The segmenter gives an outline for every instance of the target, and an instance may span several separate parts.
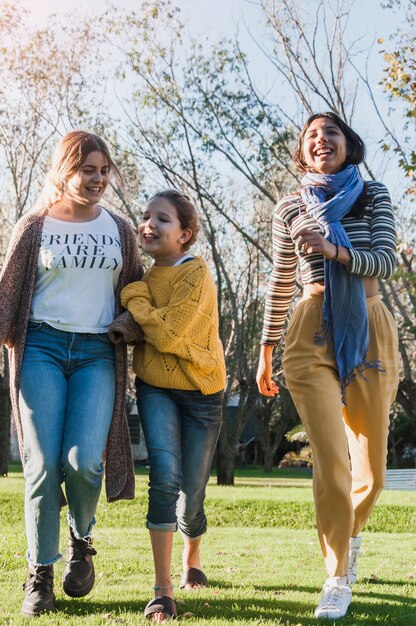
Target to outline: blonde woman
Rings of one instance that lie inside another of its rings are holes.
[[[0,278],[0,340],[9,350],[11,377],[11,398],[19,439],[25,478],[25,516],[29,569],[22,612],[30,616],[55,610],[53,587],[53,564],[62,556],[59,552],[60,512],[63,483],[68,507],[69,543],[63,586],[69,596],[80,597],[89,593],[94,583],[93,554],[91,532],[101,489],[106,456],[106,489],[108,499],[132,498],[134,494],[134,475],[124,410],[126,379],[126,344],[113,345],[108,338],[108,326],[121,311],[120,292],[125,285],[141,277],[142,271],[133,231],[126,221],[104,208],[100,203],[112,172],[121,181],[121,176],[103,140],[94,134],[74,130],[63,137],[56,148],[49,173],[37,207],[22,218],[15,227]]]

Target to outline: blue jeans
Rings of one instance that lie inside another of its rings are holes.
[[[36,565],[48,565],[59,559],[59,536],[61,484],[65,483],[69,522],[78,538],[88,537],[95,520],[95,513],[103,478],[103,454],[112,417],[115,395],[114,347],[106,334],[73,333],[55,329],[44,323],[29,323],[21,373],[19,399],[24,441],[25,517],[29,561]]]
[[[207,523],[203,504],[212,461],[221,425],[223,391],[204,396],[200,391],[186,391],[154,387],[136,379],[138,409],[147,447],[150,467],[149,502],[147,521],[147,528],[164,531],[175,531],[179,528],[183,534],[191,538],[197,538],[206,531]]]

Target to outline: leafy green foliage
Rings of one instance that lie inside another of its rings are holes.
[[[405,127],[410,131],[404,142],[395,146],[394,151],[399,155],[399,163],[411,182],[408,189],[409,194],[416,194],[416,152],[414,145],[416,114],[416,49],[414,43],[414,33],[416,25],[416,4],[414,0],[394,0],[389,6],[396,6],[406,17],[407,30],[401,29],[394,38],[394,46],[393,50],[387,48],[382,50],[384,60],[386,64],[383,85],[391,100],[395,100],[402,104],[406,123]],[[384,45],[384,39],[380,38],[379,43]]]

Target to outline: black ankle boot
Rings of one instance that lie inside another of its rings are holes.
[[[34,616],[43,613],[56,611],[55,602],[55,598],[53,592],[53,565],[41,566],[36,566],[29,564],[28,581],[23,586],[23,590],[26,591],[26,596],[22,604],[22,613]]]
[[[92,557],[96,555],[96,551],[92,546],[92,538],[82,539],[77,539],[74,535],[70,527],[70,534],[68,542],[68,549],[67,554],[68,562],[65,569],[63,577],[63,587],[64,591],[68,596],[75,597],[82,597],[88,594],[93,587],[95,580],[95,575]]]

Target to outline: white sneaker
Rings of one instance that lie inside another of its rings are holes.
[[[345,583],[347,577],[333,577],[328,579],[324,582],[321,599],[318,606],[315,611],[315,617],[320,618],[338,619],[345,616],[352,598],[351,588]]]
[[[361,544],[361,536],[356,537],[351,537],[350,540],[349,549],[348,568],[347,579],[349,584],[354,584],[357,580],[357,561],[359,556],[361,556],[360,548]]]

